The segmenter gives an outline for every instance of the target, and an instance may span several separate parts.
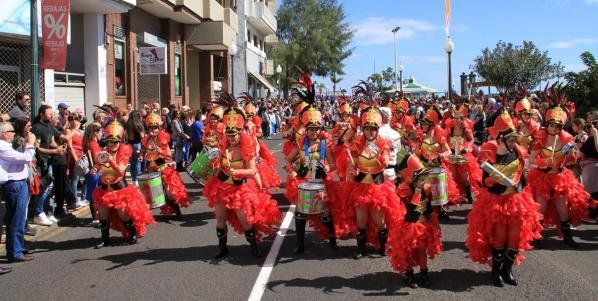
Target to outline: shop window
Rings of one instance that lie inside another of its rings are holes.
[[[182,66],[181,61],[182,59],[180,54],[175,54],[174,61],[175,66],[174,67],[175,74],[174,78],[175,90],[175,96],[182,96]]]
[[[125,69],[126,55],[125,42],[121,40],[115,40],[114,47],[114,82],[115,96],[126,96],[126,67]]]

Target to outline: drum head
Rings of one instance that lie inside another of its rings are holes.
[[[149,173],[144,173],[137,176],[138,179],[141,180],[147,180],[155,178],[160,176],[160,173],[158,172],[147,172]]]
[[[319,183],[313,183],[305,182],[307,183],[302,183],[298,185],[298,188],[302,190],[311,191],[317,191],[324,190],[324,185]]]
[[[440,167],[434,167],[429,169],[429,174],[438,174],[445,173],[444,168]]]

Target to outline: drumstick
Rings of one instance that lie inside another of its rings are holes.
[[[92,167],[94,166],[93,159],[91,152],[91,150],[88,150],[88,155],[91,168]]]
[[[349,149],[346,149],[350,159],[352,166],[355,167],[355,164],[350,151]]]
[[[228,168],[230,172],[231,169],[231,162],[230,153],[228,149],[226,149],[225,153],[227,160]]]
[[[553,146],[552,150],[552,154],[551,158],[553,162],[554,161],[554,157],[556,149],[557,135],[555,135],[554,138]],[[553,163],[554,165],[554,162]]]

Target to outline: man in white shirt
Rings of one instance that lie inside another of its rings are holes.
[[[33,259],[33,256],[23,253],[24,249],[24,233],[29,197],[28,182],[28,163],[33,159],[35,152],[35,146],[36,136],[30,133],[26,140],[25,148],[24,152],[20,152],[12,148],[12,143],[15,134],[12,124],[8,122],[0,122],[0,170],[1,196],[6,205],[6,213],[5,217],[6,229],[6,257],[10,262],[29,261]]]
[[[389,164],[384,171],[384,175],[386,179],[391,181],[395,181],[396,177],[395,171],[397,154],[401,146],[401,137],[398,132],[391,128],[390,123],[392,113],[389,107],[380,107],[382,118],[382,124],[378,131],[378,135],[383,138],[391,142],[390,156],[389,160]]]

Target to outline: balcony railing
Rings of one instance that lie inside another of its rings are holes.
[[[271,34],[275,34],[277,30],[277,22],[273,12],[272,12],[268,6],[263,2],[246,1],[246,13],[249,22],[255,26],[266,35]]]

